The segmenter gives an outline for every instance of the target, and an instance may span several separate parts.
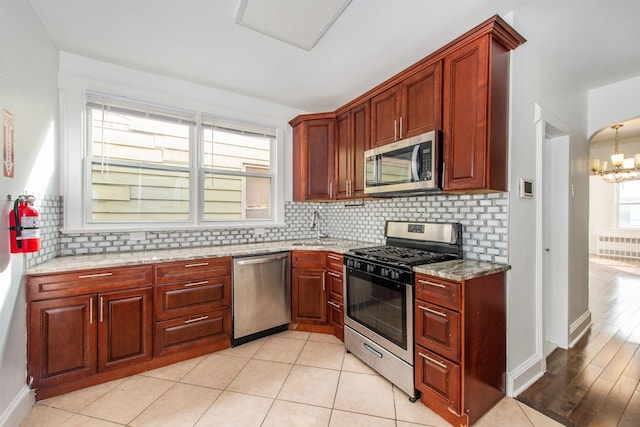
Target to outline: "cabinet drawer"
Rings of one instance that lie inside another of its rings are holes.
[[[323,271],[326,267],[326,253],[318,251],[291,251],[291,262],[292,268],[322,269]]]
[[[434,400],[450,408],[455,414],[460,415],[461,407],[461,370],[459,365],[444,358],[419,346],[415,346],[415,353],[416,360],[415,373],[416,377],[415,386],[422,394],[421,399],[425,401],[429,401]]]
[[[202,348],[204,346],[214,345],[224,343],[228,346],[230,345],[231,330],[231,309],[227,308],[201,314],[194,316],[165,321],[156,323],[155,328],[155,351],[154,353],[156,357],[185,352]]]
[[[327,270],[327,283],[328,297],[342,302],[343,300],[344,287],[343,282],[343,274],[331,270]]]
[[[344,305],[342,302],[330,299],[328,301],[328,320],[329,324],[333,329],[335,336],[344,341]]]
[[[417,298],[455,310],[460,310],[461,304],[461,282],[448,281],[438,278],[432,276],[417,274],[415,281],[416,288],[415,290]]]
[[[103,291],[143,286],[152,284],[152,266],[142,267],[120,267],[109,269],[96,269],[27,277],[28,299],[32,301],[95,293]]]
[[[154,311],[156,320],[166,320],[178,317],[190,316],[195,314],[214,310],[231,306],[231,280],[229,276],[208,278],[182,283],[178,283],[162,285],[156,285],[154,293]]]
[[[327,269],[329,270],[333,270],[334,272],[342,274],[343,270],[343,255],[334,253],[328,253],[327,256]]]
[[[433,351],[453,361],[460,362],[460,313],[416,299],[414,311],[416,318],[416,328],[415,335],[416,343]]]
[[[157,284],[166,283],[172,283],[180,281],[192,281],[198,279],[213,277],[228,276],[231,274],[231,257],[221,257],[217,258],[200,259],[156,265],[155,270],[155,280]]]

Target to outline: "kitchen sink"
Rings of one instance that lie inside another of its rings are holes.
[[[296,242],[292,243],[293,246],[330,246],[337,245],[337,241],[333,240],[315,239],[311,239],[313,240],[308,240]]]

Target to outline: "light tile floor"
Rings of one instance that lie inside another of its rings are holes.
[[[381,427],[450,426],[446,422],[419,402],[411,403],[405,394],[352,355],[345,353],[342,343],[333,336],[293,331],[278,334],[219,352],[38,402],[23,423],[23,427],[42,426],[172,426],[214,426],[311,427],[318,426]],[[556,422],[511,398],[505,398],[475,425],[480,427],[501,426],[533,426],[537,427],[560,426]]]

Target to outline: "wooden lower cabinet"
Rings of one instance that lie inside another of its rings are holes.
[[[327,306],[325,277],[326,273],[324,270],[298,269],[292,269],[292,321],[310,324],[316,324],[323,325],[327,323]]]
[[[421,393],[421,402],[452,424],[459,426],[471,425],[502,399],[505,393],[506,361],[506,322],[505,273],[498,273],[461,281],[448,280],[416,273],[415,286],[415,386]]]
[[[29,306],[28,315],[30,319],[28,326],[28,372],[31,378],[33,388],[38,388],[86,377],[95,374],[97,370],[97,333],[95,311],[96,295],[87,296],[80,296],[32,302]]]
[[[35,389],[38,400],[162,366],[229,347],[232,332],[231,315],[231,257],[222,257],[200,260],[108,269],[97,269],[27,276],[27,365],[30,386]]]

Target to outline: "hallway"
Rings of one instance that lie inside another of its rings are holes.
[[[547,358],[547,373],[523,393],[517,399],[567,426],[583,427],[590,426],[640,426],[640,261],[608,258],[594,256],[590,258],[589,276],[590,286],[589,308],[592,314],[593,326],[571,350],[557,349]]]

